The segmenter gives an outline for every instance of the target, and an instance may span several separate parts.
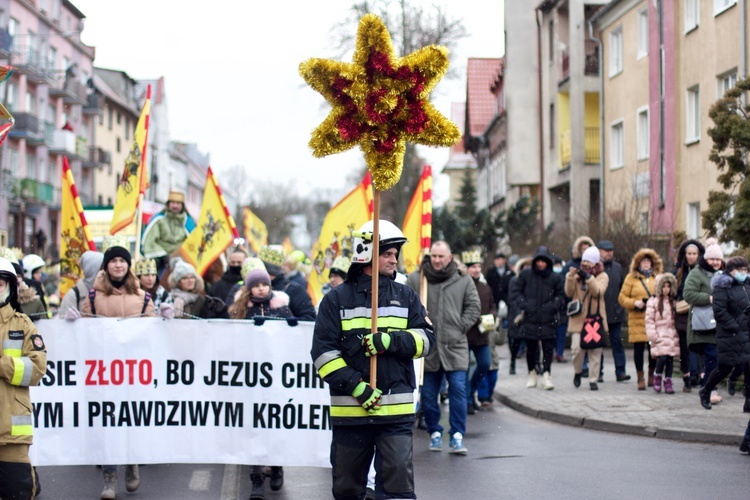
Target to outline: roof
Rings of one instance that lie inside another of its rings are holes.
[[[464,132],[470,136],[477,137],[482,135],[497,112],[496,105],[497,100],[491,89],[502,69],[502,58],[469,58],[467,66],[467,99],[466,122],[468,130]]]
[[[140,113],[136,103],[132,101],[132,96],[128,99],[126,87],[136,82],[123,71],[106,69],[104,68],[94,67],[94,73],[93,77],[94,87],[99,91],[107,98],[131,113],[137,117]]]

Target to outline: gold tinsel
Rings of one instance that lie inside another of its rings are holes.
[[[402,58],[395,57],[390,35],[382,21],[375,14],[367,14],[360,20],[353,62],[347,63],[324,59],[310,59],[300,64],[299,71],[304,80],[325,98],[332,108],[328,116],[313,132],[309,144],[315,157],[321,157],[345,151],[358,144],[362,150],[376,190],[388,190],[397,184],[401,174],[406,141],[429,146],[451,146],[460,140],[461,134],[457,126],[436,110],[429,100],[430,93],[449,67],[448,49],[432,44]]]

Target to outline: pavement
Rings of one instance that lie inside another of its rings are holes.
[[[611,349],[604,350],[604,382],[598,384],[599,391],[590,391],[588,379],[583,379],[579,389],[573,385],[574,371],[572,360],[566,363],[553,362],[551,372],[554,389],[526,388],[528,374],[525,355],[517,361],[517,375],[509,375],[508,345],[497,348],[501,354],[499,375],[494,398],[512,409],[531,416],[567,425],[597,430],[684,441],[731,445],[740,445],[750,414],[743,413],[744,399],[740,387],[733,397],[727,393],[725,384],[721,384],[718,390],[724,401],[706,411],[701,405],[696,387],[689,393],[682,393],[683,383],[681,377],[673,379],[675,394],[656,393],[650,386],[644,391],[638,391],[631,349],[626,348],[627,372],[633,378],[626,382],[616,382]],[[570,353],[566,350],[565,357],[571,360]]]

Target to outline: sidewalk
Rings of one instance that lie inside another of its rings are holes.
[[[650,386],[644,391],[638,391],[631,349],[625,349],[628,360],[626,368],[632,380],[625,382],[616,382],[611,349],[604,350],[604,382],[598,384],[599,391],[590,391],[588,379],[582,379],[580,389],[573,385],[574,370],[572,361],[565,363],[553,362],[551,372],[554,390],[526,389],[527,372],[525,355],[516,362],[517,375],[508,375],[509,365],[508,346],[504,345],[497,349],[501,355],[499,375],[494,397],[507,406],[528,415],[563,424],[610,432],[617,432],[684,441],[701,442],[736,446],[741,442],[750,414],[743,413],[744,398],[739,387],[735,396],[728,396],[725,385],[719,385],[719,393],[724,399],[722,403],[713,405],[712,410],[706,410],[700,405],[697,388],[690,393],[682,393],[682,378],[673,378],[675,394],[656,393]],[[571,360],[569,349],[565,356]]]

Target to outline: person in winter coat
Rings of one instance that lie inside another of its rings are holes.
[[[655,367],[655,361],[648,352],[648,385],[644,377],[644,352],[649,349],[648,339],[645,328],[645,313],[647,300],[654,295],[655,285],[655,275],[663,273],[663,266],[662,261],[657,252],[649,248],[645,248],[638,251],[632,259],[629,272],[625,279],[618,298],[620,305],[628,311],[628,338],[634,349],[633,356],[638,378],[637,390],[646,390],[646,385],[653,386],[653,375]]]
[[[28,286],[24,281],[23,270],[14,251],[7,248],[0,248],[0,257],[7,259],[13,267],[16,273],[18,283],[17,294],[18,301],[23,313],[27,315],[33,322],[43,318],[47,318],[47,312],[41,299],[35,289]]]
[[[689,305],[684,298],[684,288],[688,275],[698,264],[699,259],[704,255],[705,249],[701,242],[695,239],[688,239],[679,246],[675,266],[671,272],[676,277],[677,287],[675,324],[680,340],[680,369],[683,375],[683,392],[691,392],[693,375],[697,382],[698,368],[698,355],[688,349],[687,335],[689,314]]]
[[[226,302],[229,294],[236,284],[240,283],[243,279],[241,272],[242,264],[248,255],[243,247],[239,246],[233,249],[229,254],[227,262],[228,268],[219,281],[210,286],[206,294]]]
[[[554,389],[551,379],[551,364],[555,348],[557,327],[560,320],[560,313],[565,302],[564,287],[562,277],[553,271],[553,259],[546,246],[539,246],[532,260],[531,267],[521,272],[513,286],[515,309],[519,312],[510,320],[519,325],[519,336],[526,342],[528,375],[527,388],[537,387],[537,375],[536,367],[539,355],[539,342],[542,342],[542,376],[541,387],[546,390]]]
[[[482,275],[482,260],[479,251],[468,251],[462,253],[462,261],[467,267],[467,273],[472,279],[480,299],[480,317],[467,333],[469,348],[474,354],[476,361],[476,367],[469,381],[469,370],[467,370],[467,413],[474,414],[480,407],[475,399],[475,395],[482,380],[487,374],[491,368],[490,335],[495,329],[495,319],[497,310],[491,289]]]
[[[616,381],[625,382],[630,380],[631,376],[626,373],[626,357],[622,342],[622,323],[626,318],[626,312],[617,300],[624,281],[625,274],[620,263],[614,259],[615,246],[610,240],[600,240],[597,245],[600,251],[601,261],[609,278],[609,284],[604,296],[606,307],[608,332],[615,368]]]
[[[523,338],[521,338],[521,325],[512,320],[520,314],[517,304],[515,288],[515,284],[519,274],[525,269],[531,267],[531,257],[525,257],[522,259],[518,259],[508,290],[508,349],[510,352],[510,366],[509,375],[516,375],[516,360],[523,344]]]
[[[449,416],[451,443],[451,452],[455,454],[468,454],[462,440],[466,430],[467,399],[466,390],[466,373],[469,366],[469,346],[467,333],[481,316],[481,304],[478,292],[471,277],[460,273],[447,242],[439,240],[432,243],[429,255],[424,257],[421,266],[428,284],[427,309],[437,340],[437,347],[425,358],[424,379],[421,397],[425,420],[431,438],[430,451],[442,451],[442,427],[440,423],[441,408],[438,403],[439,390],[444,377],[448,383],[448,396],[451,402]],[[421,288],[420,271],[414,271],[408,276],[406,285],[419,294]]]
[[[149,294],[153,303],[155,309],[161,315],[167,317],[173,317],[173,300],[171,294],[163,286],[158,283],[158,272],[156,264],[153,259],[138,259],[134,265],[134,272],[139,281],[142,290]]]
[[[672,383],[673,365],[674,357],[680,355],[679,346],[679,336],[675,327],[675,298],[677,294],[677,283],[675,277],[670,273],[665,273],[656,277],[655,294],[647,302],[645,321],[646,332],[651,346],[651,356],[656,360],[653,388],[658,394],[662,389],[662,378],[665,394],[674,394]]]
[[[506,256],[502,251],[495,254],[493,265],[486,270],[485,276],[487,283],[493,291],[493,300],[496,305],[502,300],[508,305],[509,300],[508,295],[510,288],[510,281],[515,275],[507,260]]]
[[[84,317],[116,317],[123,318],[147,316],[155,316],[154,306],[147,293],[143,291],[131,269],[131,253],[123,246],[128,244],[115,236],[106,243],[107,247],[103,255],[102,268],[97,275],[92,288],[89,292],[88,299],[83,302],[81,312]],[[116,465],[102,465],[104,485],[100,498],[107,500],[117,498],[117,478]],[[135,492],[140,484],[139,465],[126,465],[126,488],[128,492]],[[66,314],[66,319],[74,321],[77,310],[71,307]]]
[[[142,237],[142,250],[145,258],[156,260],[159,279],[168,265],[170,256],[178,250],[196,226],[195,220],[187,213],[184,202],[185,198],[184,193],[177,191],[170,191],[165,208],[153,216],[144,230]]]
[[[711,409],[710,394],[722,380],[732,373],[736,366],[743,367],[745,382],[750,381],[750,343],[748,315],[750,311],[750,280],[748,280],[748,262],[744,257],[736,256],[727,260],[724,274],[715,274],[711,281],[713,289],[713,308],[716,325],[717,358],[718,366],[709,374],[705,385],[699,392],[701,405],[706,409]],[[745,390],[746,401],[744,406],[746,411],[750,411],[750,394]]]
[[[565,278],[571,267],[576,269],[580,268],[583,253],[586,249],[595,245],[593,239],[587,236],[583,235],[576,238],[571,248],[571,257],[563,266],[559,274],[564,284]],[[565,297],[566,301],[560,312],[560,325],[558,329],[568,333],[568,318],[566,314],[566,306],[569,299]],[[584,366],[587,366],[588,360],[586,355],[584,358]],[[560,359],[556,358],[560,363],[564,358]],[[585,369],[586,374],[588,374],[588,368]]]
[[[0,335],[4,351],[0,359],[0,389],[3,403],[0,412],[0,497],[10,499],[33,499],[37,492],[37,484],[29,456],[29,448],[33,441],[32,425],[32,406],[29,387],[39,384],[46,372],[47,355],[44,341],[31,321],[21,310],[18,300],[18,280],[16,271],[10,261],[0,257]]]
[[[289,297],[285,292],[271,290],[271,278],[264,268],[256,268],[249,271],[244,280],[244,285],[241,292],[229,310],[230,319],[252,319],[257,317],[270,318],[292,318],[292,313],[288,306],[289,302]],[[265,465],[253,465],[251,475],[252,486],[251,499],[263,499],[264,493]],[[270,486],[272,491],[278,491],[282,488],[284,479],[282,466],[272,466],[270,474]]]
[[[574,378],[574,387],[580,387],[583,360],[586,350],[581,349],[581,338],[584,326],[584,321],[589,312],[597,312],[601,315],[603,328],[607,323],[605,295],[609,282],[609,278],[600,260],[600,253],[597,247],[591,246],[584,251],[579,269],[571,267],[569,271],[565,276],[565,293],[569,299],[581,301],[581,312],[568,318],[568,328],[571,338],[571,348],[575,373]],[[599,375],[602,347],[588,350],[590,363],[589,370],[589,385],[591,390],[598,390],[597,380]]]
[[[176,318],[200,319],[228,318],[227,305],[220,299],[205,295],[204,290],[205,285],[202,277],[198,275],[194,267],[181,259],[174,259],[174,265],[168,281],[174,305],[174,314]]]
[[[690,271],[684,286],[683,297],[690,306],[690,311],[687,326],[687,339],[688,347],[691,351],[696,353],[703,364],[703,373],[700,380],[700,386],[704,387],[708,376],[717,366],[716,335],[716,329],[697,330],[692,327],[692,318],[696,307],[713,306],[713,291],[710,281],[715,274],[721,272],[724,266],[723,253],[715,238],[711,238],[706,241],[704,256],[698,260],[698,265]],[[711,396],[711,404],[721,403],[722,398],[716,391],[712,391]]]
[[[64,318],[68,310],[72,307],[81,312],[84,301],[88,301],[88,294],[101,267],[103,259],[103,253],[89,250],[83,253],[79,259],[78,264],[84,274],[83,279],[79,279],[76,283],[74,287],[67,291],[62,300],[58,312],[58,317]]]

